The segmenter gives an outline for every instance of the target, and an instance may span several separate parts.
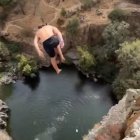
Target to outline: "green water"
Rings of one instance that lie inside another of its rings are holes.
[[[55,74],[53,70],[48,70],[40,71],[39,78],[35,80],[28,82],[18,81],[14,84],[8,86],[4,86],[0,88],[0,98],[6,101],[9,106],[11,110],[11,114],[9,124],[9,132],[14,140],[82,140],[82,136],[88,133],[88,130],[92,128],[94,124],[100,121],[103,115],[105,115],[113,104],[112,98],[110,96],[110,86],[108,85],[98,84],[84,78],[82,78],[74,68],[68,68],[63,68],[63,72],[59,76]]]

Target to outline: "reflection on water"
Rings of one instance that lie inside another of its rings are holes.
[[[107,113],[109,109],[113,104],[113,102],[110,96],[110,85],[101,85],[90,81],[82,77],[78,73],[74,68],[66,67],[58,77],[52,69],[48,69],[40,71],[39,78],[32,80],[26,79],[26,81],[17,81],[17,83],[13,85],[1,87],[0,90],[0,97],[6,101],[11,109],[11,115],[9,127],[10,127],[10,134],[13,136],[14,140],[81,140],[83,135],[87,134],[89,129],[91,129],[96,122],[100,121],[103,115]]]

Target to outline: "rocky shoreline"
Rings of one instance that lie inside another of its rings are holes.
[[[9,117],[10,110],[6,104],[6,103],[1,100],[0,101],[0,140],[12,140],[12,138],[10,138],[10,137],[6,131],[7,125],[7,124]]]

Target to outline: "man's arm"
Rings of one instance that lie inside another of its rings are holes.
[[[38,39],[39,39],[37,35],[35,35],[34,41],[34,45],[36,49],[39,56],[41,57],[42,55],[42,53],[40,49],[39,50]]]
[[[64,46],[64,42],[63,37],[60,31],[55,27],[53,27],[53,31],[55,35],[57,35],[60,41],[60,45],[62,49]]]

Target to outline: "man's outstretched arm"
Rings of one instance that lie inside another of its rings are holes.
[[[53,27],[53,31],[55,35],[57,35],[60,41],[60,45],[62,49],[64,46],[64,40],[62,35],[60,31],[55,27]]]

